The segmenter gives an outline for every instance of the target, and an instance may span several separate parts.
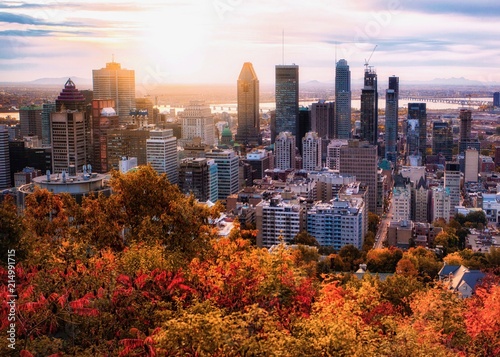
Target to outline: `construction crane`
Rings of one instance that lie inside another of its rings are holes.
[[[369,64],[369,62],[378,45],[375,45],[375,46],[370,55],[368,58],[368,60],[365,59],[365,62],[364,67],[365,65],[365,70],[368,70]]]

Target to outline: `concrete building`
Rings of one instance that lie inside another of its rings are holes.
[[[419,181],[415,183],[412,183],[412,209],[410,217],[412,221],[417,222],[428,222],[430,219],[430,205],[431,199],[430,192],[426,183],[425,177],[421,177]]]
[[[116,105],[115,109],[119,116],[120,124],[126,124],[131,122],[130,112],[134,110],[136,106],[135,99],[135,70],[122,69],[120,64],[113,61],[106,64],[106,68],[96,69],[92,71],[93,77],[93,99],[113,99]]]
[[[283,170],[295,168],[295,137],[289,132],[280,132],[276,138],[275,144],[275,168]]]
[[[4,189],[9,188],[12,186],[11,180],[10,169],[9,141],[9,136],[8,131],[6,125],[0,125],[0,189]]]
[[[272,168],[274,159],[272,152],[268,151],[264,149],[255,149],[248,153],[246,157],[246,162],[251,165],[252,169],[252,179],[262,179],[265,175],[265,171]]]
[[[322,168],[321,153],[322,152],[321,147],[322,141],[320,136],[315,132],[309,132],[303,137],[302,142],[303,153],[302,156],[302,166],[304,170],[309,171],[319,170]]]
[[[218,200],[226,200],[229,195],[239,192],[239,159],[233,150],[226,150],[214,149],[206,152],[206,159],[213,159],[218,168]]]
[[[150,137],[146,141],[146,150],[147,162],[160,174],[166,174],[169,181],[173,184],[177,184],[178,180],[178,165],[177,144],[177,140],[173,135],[173,129],[159,129],[150,131]]]
[[[348,145],[348,141],[343,139],[333,139],[335,140],[331,140],[327,147],[326,165],[329,169],[336,170],[340,170],[340,149],[342,146],[346,146]]]
[[[478,139],[472,137],[472,131],[471,133],[472,125],[472,114],[471,110],[467,109],[460,109],[459,117],[460,119],[460,127],[459,150],[459,154],[463,155],[467,149],[475,149],[480,153],[480,143]]]
[[[405,185],[403,186],[395,186],[393,189],[393,200],[392,198],[393,206],[393,219],[396,221],[406,221],[410,220],[411,216],[411,190],[410,185]]]
[[[464,182],[478,182],[479,164],[479,150],[473,149],[465,149],[465,163]]]
[[[340,175],[351,175],[356,177],[356,180],[368,186],[368,200],[367,207],[370,212],[377,213],[377,209],[378,185],[379,178],[378,171],[378,166],[377,145],[372,145],[365,141],[354,140],[350,140],[347,146],[342,146],[340,149]]]
[[[419,121],[416,119],[410,119],[407,121],[406,144],[406,153],[408,157],[413,156],[417,156],[421,158],[423,156],[422,152],[425,148],[421,148],[420,136],[419,138],[420,132]],[[410,160],[407,159],[408,164],[411,166],[416,166],[410,164]],[[421,162],[418,166],[422,166]]]
[[[444,187],[450,190],[450,204],[451,216],[454,216],[456,212],[456,207],[460,206],[461,202],[461,192],[460,187],[461,180],[460,165],[456,163],[447,163],[445,167],[444,176]]]
[[[448,223],[450,219],[451,208],[450,201],[450,193],[449,189],[441,186],[432,188],[432,222],[442,217]]]
[[[409,249],[410,245],[413,238],[414,228],[414,223],[410,220],[394,220],[389,222],[387,233],[387,243],[389,246],[393,246],[404,249]]]
[[[319,138],[326,139],[333,139],[333,133],[336,131],[334,119],[335,102],[327,102],[324,100],[320,100],[317,102],[311,104],[311,131],[316,132]]]
[[[181,161],[179,171],[179,187],[182,192],[186,194],[194,194],[197,200],[204,202],[208,201],[215,202],[218,198],[218,175],[217,166],[213,160],[204,158],[189,158]]]
[[[281,239],[285,242],[290,242],[304,227],[305,208],[295,200],[284,199],[281,195],[277,195],[269,200],[260,202],[256,207],[256,226],[258,231],[257,240],[257,246],[262,247],[270,247],[280,243]]]
[[[351,123],[351,75],[348,63],[345,59],[341,59],[336,63],[335,80],[335,113],[334,138],[343,139],[350,139],[352,130]]]
[[[213,116],[211,113],[210,107],[201,101],[191,101],[182,113],[179,114],[182,121],[182,138],[181,142],[182,146],[186,143],[198,137],[201,138],[201,142],[211,146],[215,145],[215,128]]]
[[[451,161],[453,156],[453,135],[451,126],[452,125],[448,122],[443,121],[433,122],[432,135],[432,154],[437,155],[442,154],[446,159],[446,161]]]
[[[367,141],[372,145],[377,145],[378,139],[378,100],[377,77],[375,69],[366,67],[364,74],[364,86],[361,92],[361,97],[360,122],[361,126],[360,135],[361,140]]]
[[[42,145],[45,146],[50,146],[51,144],[51,138],[50,119],[50,114],[56,111],[56,106],[55,102],[53,103],[44,103],[42,106],[41,120],[42,130]]]
[[[317,172],[311,173],[307,176],[316,181],[316,198],[324,202],[328,202],[337,197],[343,187],[345,187],[356,182],[356,177],[348,175],[340,175],[336,172],[326,171]]]
[[[150,136],[149,130],[141,129],[115,129],[107,131],[107,146],[108,168],[119,170],[119,161],[124,157],[133,157],[137,158],[137,165],[147,165],[146,141]]]
[[[118,129],[119,125],[119,117],[114,108],[115,102],[111,100],[92,100],[92,138],[91,143],[92,151],[91,160],[93,171],[100,173],[104,173],[110,171],[108,164],[107,136],[108,130]]]
[[[43,136],[42,129],[42,112],[43,108],[40,106],[31,105],[29,106],[24,106],[20,108],[19,113],[20,124],[21,134],[22,137],[29,136],[36,136],[41,140]]]

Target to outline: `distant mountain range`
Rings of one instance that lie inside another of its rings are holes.
[[[68,79],[71,78],[72,80],[79,89],[87,89],[82,87],[92,86],[92,80],[88,78],[84,78],[75,76],[66,76],[68,77],[50,78],[41,78],[34,80],[30,81],[18,82],[0,82],[0,85],[24,85],[47,86],[59,86],[62,88]]]

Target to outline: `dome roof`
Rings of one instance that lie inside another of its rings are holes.
[[[110,107],[106,107],[101,110],[101,115],[104,116],[116,116],[117,114],[114,108]]]
[[[228,127],[224,127],[224,128],[221,135],[223,137],[232,137],[232,133]]]

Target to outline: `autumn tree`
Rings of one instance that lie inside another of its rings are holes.
[[[0,204],[0,256],[1,262],[0,264],[5,265],[8,263],[8,250],[15,250],[16,259],[22,259],[25,254],[24,250],[22,247],[22,240],[25,229],[23,221],[17,214],[17,209],[13,199],[11,196],[7,196]]]

